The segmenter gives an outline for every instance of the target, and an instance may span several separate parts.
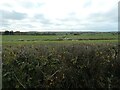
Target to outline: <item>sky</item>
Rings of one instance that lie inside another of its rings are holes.
[[[104,32],[111,31],[118,31],[118,4],[119,0],[0,0],[0,30],[5,31],[5,30],[22,31],[22,32],[27,31],[37,31],[41,32],[48,31],[73,31],[100,31]]]

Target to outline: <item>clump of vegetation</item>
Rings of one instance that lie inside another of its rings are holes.
[[[118,51],[118,46],[115,44],[63,44],[47,44],[45,45],[42,44],[38,45],[15,45],[17,46],[5,45],[3,47],[3,59],[3,75],[2,73],[3,81],[3,88],[120,88],[120,61],[118,58],[119,54]]]

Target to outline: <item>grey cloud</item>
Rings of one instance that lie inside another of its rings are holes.
[[[55,25],[60,26],[74,27],[75,27],[75,24],[81,24],[83,20],[81,19],[83,18],[79,18],[77,17],[75,12],[72,12],[68,14],[66,18],[60,19],[57,20],[61,22],[57,23],[55,23]],[[74,25],[69,24],[69,22],[72,23],[74,23]]]
[[[92,21],[93,22],[118,22],[118,16],[117,11],[118,13],[117,8],[115,8],[111,10],[110,11],[105,13],[102,13],[98,12],[100,13],[95,13],[89,16],[88,20]]]
[[[120,0],[118,3],[118,29],[120,32]]]
[[[72,12],[67,15],[71,16],[75,16],[77,14],[74,12]]]
[[[0,13],[2,13],[2,18],[5,19],[10,20],[8,19],[15,20],[21,20],[26,18],[27,16],[27,14],[14,11],[10,12],[11,11],[6,11],[0,10]]]
[[[63,22],[74,21],[81,21],[77,18],[71,18],[67,17],[69,18],[62,19],[59,21]]]
[[[31,2],[23,2],[25,3],[21,3],[21,6],[26,8],[30,8],[34,7],[34,4]]]
[[[7,27],[11,24],[7,23],[2,23],[1,25],[0,23],[0,27]]]
[[[62,26],[64,24],[58,23],[54,23],[55,26]]]
[[[98,12],[100,13],[94,13],[92,14],[87,18],[85,20],[80,17],[78,18],[80,19],[77,18],[75,13],[73,12],[68,14],[68,17],[64,19],[61,19],[61,22],[66,23],[64,22],[69,22],[69,21],[74,23],[75,21],[75,24],[70,26],[70,28],[80,30],[93,30],[98,31],[96,30],[101,31],[108,31],[117,30],[118,17],[117,14],[117,8],[114,8],[108,12],[104,13]]]
[[[10,25],[9,21],[1,18],[0,22],[0,26],[3,27],[8,27]]]
[[[117,28],[118,23],[117,25],[118,21],[118,19],[117,8],[115,8],[113,9],[108,12],[104,13],[99,13],[101,12],[97,13],[95,13],[91,14],[86,20],[89,22],[86,24],[84,25],[86,25],[85,29],[95,30],[102,31],[108,31],[117,30],[115,31],[119,30]]]
[[[35,7],[36,8],[44,5],[44,3],[35,3],[28,1],[23,1],[25,2],[21,2],[21,6],[27,8],[34,8]]]
[[[79,22],[81,20],[76,17],[76,13],[72,12],[68,14],[66,18],[62,19],[60,19],[61,22],[65,22],[72,21]]]
[[[118,21],[120,24],[120,0],[118,3]]]
[[[12,5],[8,3],[4,3],[3,6],[10,7],[12,7]]]
[[[91,30],[98,31],[111,31],[116,30],[117,32],[117,23],[103,23],[105,22],[98,23],[100,22],[96,23],[94,22],[91,22],[84,24],[84,27],[80,29],[86,30],[90,30],[93,31]]]
[[[53,24],[49,19],[45,18],[46,17],[42,14],[38,14],[34,16],[34,19],[38,22],[44,25],[49,25]]]
[[[0,21],[0,25],[1,23],[0,27],[8,28],[12,25],[11,24],[10,20],[14,20],[12,21],[17,20],[22,20],[26,18],[28,16],[24,13],[21,13],[13,11],[12,12],[8,11],[0,10],[1,15],[0,18],[1,16]],[[15,22],[14,25],[17,25]]]
[[[29,24],[21,24],[21,26],[29,28],[35,28],[33,25]]]
[[[85,9],[87,7],[90,7],[92,4],[92,0],[87,0],[87,1],[84,5]]]
[[[1,26],[3,27],[7,27],[11,24],[7,23],[2,23]]]

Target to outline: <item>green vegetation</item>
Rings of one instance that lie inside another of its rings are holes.
[[[82,42],[86,42],[84,41],[89,42],[90,42],[92,41],[90,40],[94,40],[91,42],[96,42],[101,42],[101,40],[110,42],[111,41],[115,42],[116,41],[117,43],[118,38],[118,34],[110,33],[82,33],[78,35],[69,34],[67,35],[64,34],[60,35],[3,35],[3,44],[6,43],[10,42],[11,43],[15,43],[13,42],[17,43],[21,42],[19,43],[24,43],[29,42],[27,43],[32,42],[30,43],[34,42],[32,43],[38,42],[40,43],[42,41],[49,41],[47,42],[52,41],[73,41],[78,42],[76,41]]]
[[[95,88],[93,89],[102,88],[120,88],[120,64],[119,55],[118,50],[119,52],[120,45],[118,45],[118,38],[117,34],[108,33],[96,34],[86,33],[88,34],[84,33],[80,35],[20,35],[3,35],[2,39],[3,41],[3,50],[2,54],[3,68],[2,76],[3,82],[3,88],[47,88],[45,89],[52,88]]]

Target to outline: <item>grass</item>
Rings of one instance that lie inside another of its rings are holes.
[[[100,43],[104,42],[102,43],[108,43],[106,42],[111,43],[117,43],[118,41],[118,37],[116,33],[115,35],[111,33],[100,33],[96,34],[86,33],[82,33],[84,34],[76,35],[3,35],[2,37],[2,41],[3,45],[10,44],[32,44],[36,43],[34,44],[49,43]]]
[[[3,46],[6,45],[23,45],[32,44],[32,45],[36,44],[40,45],[38,44],[50,44],[54,43],[59,44],[75,44],[86,43],[91,44],[89,43],[93,44],[91,43],[97,44],[110,43],[118,43],[118,40],[98,40],[100,41],[96,40],[85,40],[87,41],[84,40],[82,41],[39,41],[35,42],[31,41],[33,42],[29,41],[31,42],[25,41],[26,42],[21,41],[17,42],[15,41],[9,42],[5,41],[7,42],[3,42]]]

